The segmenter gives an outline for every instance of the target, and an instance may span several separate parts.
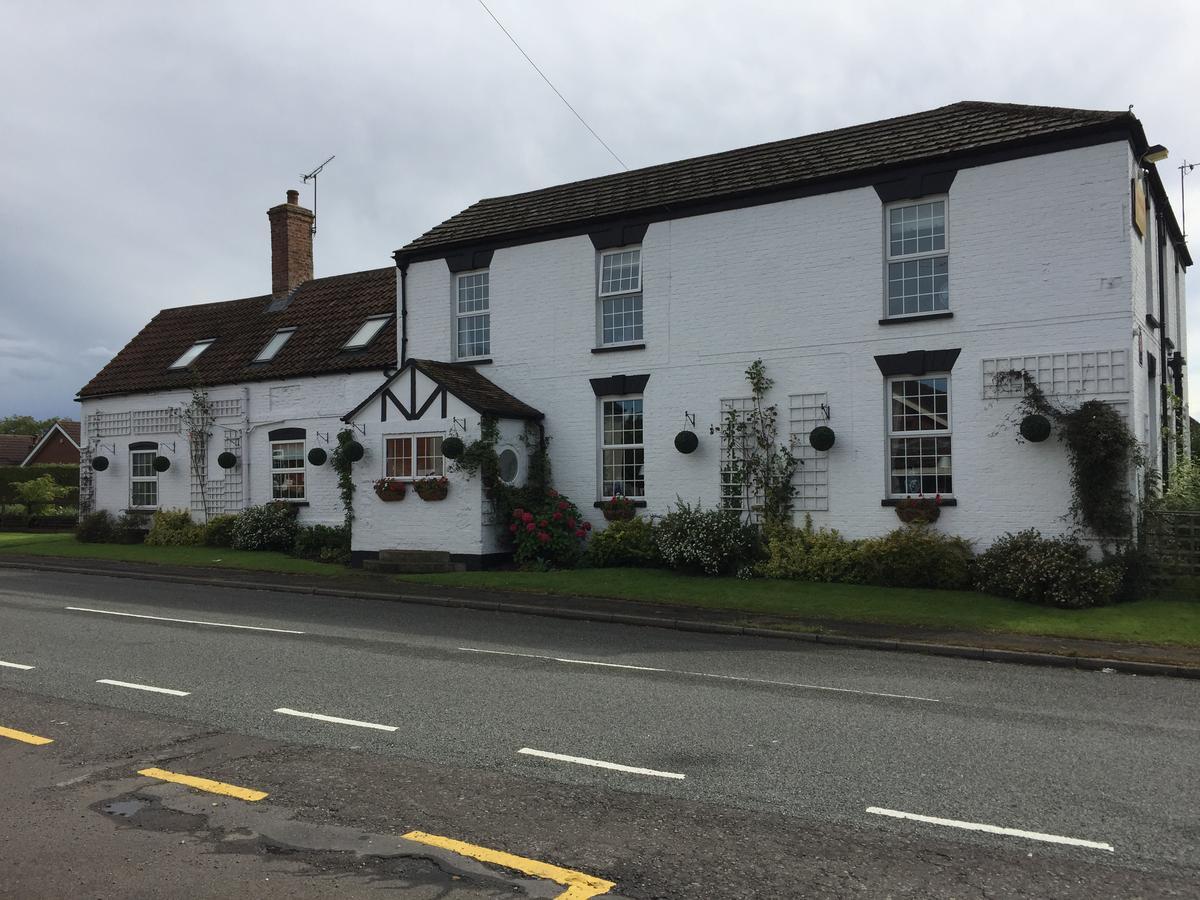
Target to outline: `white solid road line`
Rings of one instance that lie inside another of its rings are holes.
[[[282,714],[312,719],[330,723],[348,725],[385,731],[394,732],[398,730],[398,726],[391,726],[357,720],[299,711],[287,708],[278,708],[273,711]]]
[[[1045,842],[1116,852],[1111,844],[1017,829],[963,821],[947,819],[874,807],[867,807],[866,812],[874,814],[944,826],[1008,836],[1018,837]]]
[[[121,687],[177,696],[189,696],[190,692],[147,685],[116,680],[106,679],[99,679],[96,683]]]
[[[838,687],[762,679],[749,677],[696,672],[644,666],[608,663],[596,661],[513,652],[464,647],[458,647],[459,651],[552,661],[560,663],[642,671],[774,686],[781,686],[801,689],[843,693],[926,702],[942,702],[934,698]]]
[[[4,667],[22,670],[31,670],[35,668],[33,666],[14,663],[0,660],[0,667]]]
[[[173,618],[90,608],[84,608],[67,606],[67,610],[152,620],[189,624],[270,632],[292,634],[304,634],[307,632],[292,630],[266,627]]]
[[[531,756],[634,774],[646,775],[670,779],[681,780],[686,778],[685,774],[667,772],[591,759],[555,753],[528,748],[521,748],[518,753]]]

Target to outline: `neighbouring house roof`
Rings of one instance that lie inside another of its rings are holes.
[[[409,359],[401,369],[389,378],[342,419],[348,422],[370,403],[381,395],[408,368],[416,369],[480,414],[513,419],[541,420],[543,413],[513,396],[482,375],[476,368],[470,365],[419,359]]]
[[[76,451],[80,450],[81,430],[80,422],[72,420],[58,420],[38,438],[22,461],[21,466],[30,465],[31,461],[35,459],[52,436],[61,433],[74,447]]]
[[[33,435],[12,435],[0,434],[0,465],[20,465],[29,454],[31,450],[39,438]]]
[[[623,220],[657,221],[722,208],[733,208],[797,196],[860,185],[849,183],[856,175],[861,184],[872,184],[871,177],[918,164],[944,160],[950,168],[969,159],[1010,152],[1008,158],[1045,151],[1056,142],[1076,141],[1074,146],[1126,138],[1143,151],[1147,143],[1140,121],[1128,111],[1101,111],[973,101],[964,101],[923,112],[550,187],[529,192],[480,200],[404,246],[396,255],[399,261],[434,258],[453,250],[477,246],[502,246],[585,232],[592,226]],[[1157,175],[1151,172],[1179,243],[1183,241]]]
[[[392,267],[315,279],[299,284],[283,302],[268,295],[161,310],[79,393],[79,399],[126,393],[188,388],[197,383],[207,386],[365,370],[394,369],[397,357],[396,322],[396,268]],[[361,350],[340,349],[368,317],[387,314],[394,318]],[[262,364],[253,361],[276,331],[294,326],[295,332],[273,359]],[[207,339],[215,340],[188,368],[175,370],[169,368],[190,346]]]

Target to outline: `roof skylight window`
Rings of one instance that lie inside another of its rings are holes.
[[[283,347],[296,330],[293,326],[292,328],[283,328],[274,333],[253,361],[256,363],[267,362],[271,361]]]
[[[367,319],[342,347],[343,350],[361,349],[369,345],[379,332],[392,319],[390,315],[374,316]]]
[[[210,346],[215,342],[215,339],[197,341],[176,360],[169,368],[171,370],[183,369],[189,366]]]

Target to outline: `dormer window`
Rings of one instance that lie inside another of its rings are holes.
[[[296,327],[279,329],[269,340],[253,361],[257,363],[269,362],[276,356],[296,330]]]
[[[368,318],[342,347],[343,350],[362,349],[369,345],[379,332],[391,320],[391,315],[375,316]]]
[[[189,366],[210,346],[215,342],[215,338],[196,342],[169,367],[170,370],[176,370],[185,368]]]

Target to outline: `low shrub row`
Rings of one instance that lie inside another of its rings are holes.
[[[682,502],[656,524],[644,519],[615,522],[594,536],[584,562],[594,566],[660,566],[694,574],[754,576],[811,581],[854,583],[894,587],[976,590],[1038,604],[1066,608],[1098,606],[1145,595],[1148,565],[1142,552],[1131,548],[1095,561],[1083,541],[1064,537],[1045,538],[1035,529],[1005,536],[977,556],[969,542],[922,524],[903,526],[877,538],[849,539],[834,530],[781,526],[759,530],[743,524],[738,513],[728,510],[705,510]]]
[[[234,514],[214,516],[206,525],[194,522],[187,510],[161,510],[154,513],[152,519],[127,515],[116,518],[106,511],[91,513],[81,518],[76,528],[76,538],[82,542],[131,543],[142,541],[151,546],[205,546],[243,550],[277,551],[320,562],[347,564],[350,558],[350,537],[346,527],[321,525],[303,526],[297,522],[295,507],[284,503],[269,503]]]

